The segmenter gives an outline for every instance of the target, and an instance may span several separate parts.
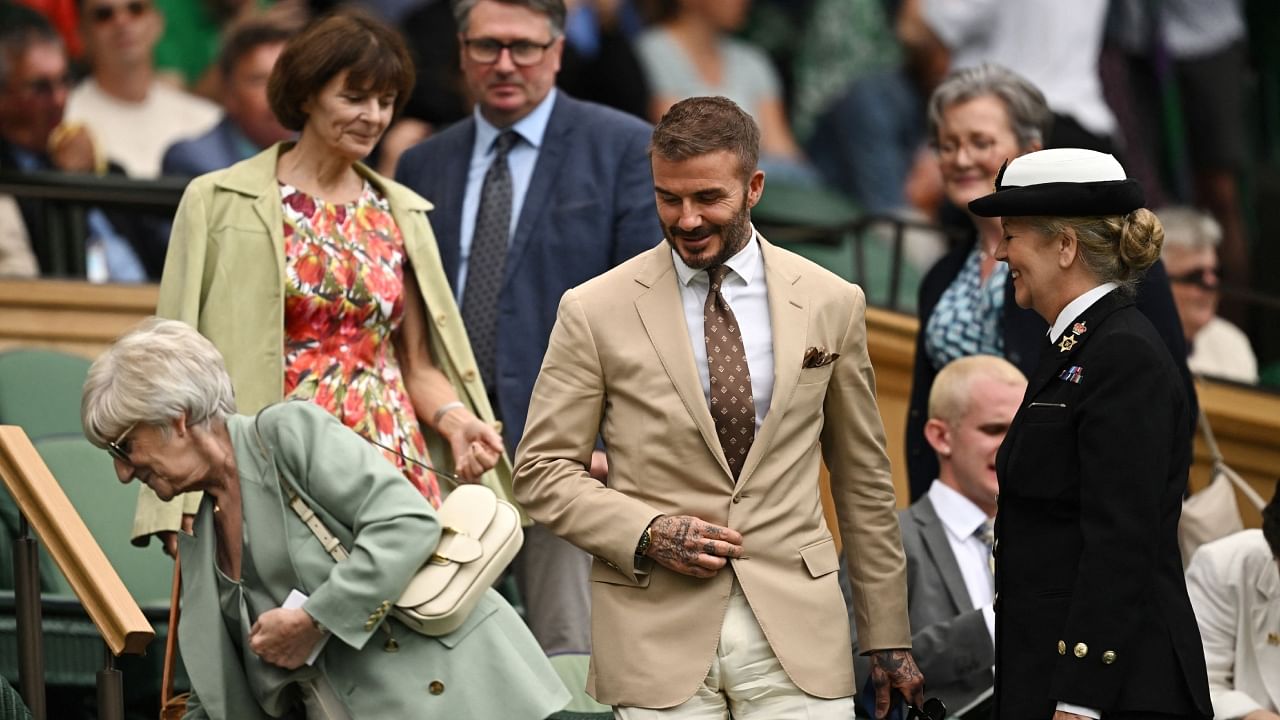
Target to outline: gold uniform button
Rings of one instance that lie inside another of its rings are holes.
[[[1065,641],[1060,640],[1057,645],[1058,652],[1061,656],[1066,654],[1066,645]]]
[[[1101,657],[1103,664],[1109,665],[1115,662],[1117,657],[1115,651],[1108,650],[1103,653]]]
[[[1084,643],[1077,643],[1075,646],[1073,651],[1075,656],[1078,658],[1085,658],[1088,652],[1088,646]]]
[[[371,619],[365,623],[363,627],[366,632],[372,631],[375,626],[375,621]]]
[[[443,683],[437,680],[433,681],[429,685],[429,692],[434,695],[441,695],[444,691],[445,687]]]

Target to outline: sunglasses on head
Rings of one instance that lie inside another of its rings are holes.
[[[102,5],[93,8],[91,15],[95,23],[104,24],[111,21],[119,11],[125,11],[132,18],[139,18],[151,8],[150,3],[145,0],[133,0],[120,5]]]
[[[131,442],[125,439],[130,434],[139,423],[135,422],[128,427],[115,441],[107,441],[106,448],[109,454],[115,459],[130,466],[132,463],[129,457],[131,450]]]

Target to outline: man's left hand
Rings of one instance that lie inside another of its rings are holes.
[[[295,669],[304,665],[317,643],[326,636],[316,625],[310,615],[301,608],[276,608],[263,613],[250,629],[249,646],[252,651],[268,663],[287,669]]]
[[[924,707],[924,678],[908,649],[892,649],[876,651],[870,654],[871,662],[870,673],[876,696],[875,716],[878,720],[886,717],[890,708],[891,689],[897,689],[908,702],[918,708]]]

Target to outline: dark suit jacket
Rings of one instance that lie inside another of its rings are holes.
[[[162,160],[162,176],[193,177],[229,167],[258,153],[262,149],[254,149],[229,117],[224,117],[220,122],[203,135],[175,143],[166,150]]]
[[[959,710],[971,702],[984,690],[993,684],[994,649],[981,610],[974,607],[942,523],[927,495],[899,513],[902,541],[907,560],[908,606],[912,637],[912,653],[926,679],[928,697],[939,697],[951,711]],[[854,637],[855,673],[860,680],[867,677],[870,659],[861,655]]]
[[[1047,344],[996,460],[1001,493],[996,528],[996,703],[999,718],[1050,718],[1058,701],[1100,709],[1104,713],[1162,713],[1187,717],[1212,716],[1205,665],[1197,624],[1187,595],[1176,533],[1190,461],[1190,446],[1185,440],[1191,407],[1181,375],[1159,334],[1121,291],[1114,291],[1083,312],[1084,332],[1067,331],[1079,341],[1068,351]],[[1080,369],[1078,383],[1060,378],[1074,366]]]
[[[920,286],[917,306],[920,328],[917,334],[912,387],[907,418],[906,440],[910,496],[913,501],[922,496],[938,473],[936,455],[925,439],[923,430],[928,418],[927,409],[928,397],[938,370],[933,367],[924,348],[924,329],[941,296],[958,275],[977,239],[975,235],[969,242],[963,243],[944,256],[928,271]],[[1194,387],[1186,361],[1188,349],[1169,287],[1168,276],[1162,261],[1156,261],[1139,285],[1136,301],[1138,309],[1151,321],[1174,359],[1192,403],[1191,419],[1182,435],[1189,444],[1195,428],[1196,402]],[[1014,285],[1010,281],[1006,286],[1001,319],[1005,357],[1028,377],[1034,370],[1047,335],[1048,323],[1033,310],[1019,308],[1014,298]]]
[[[647,150],[651,129],[646,123],[620,112],[579,100],[558,92],[516,230],[510,242],[499,305],[496,387],[488,389],[497,396],[506,447],[512,453],[522,434],[529,401],[555,319],[559,300],[565,291],[654,246],[662,237],[654,205],[653,185]],[[395,178],[435,204],[431,219],[446,274],[456,285],[459,262],[461,215],[475,133],[474,118],[468,118],[404,153]]]

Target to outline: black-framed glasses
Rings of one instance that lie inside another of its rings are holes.
[[[1216,266],[1203,266],[1186,271],[1177,275],[1170,275],[1169,279],[1170,283],[1193,285],[1205,290],[1213,291],[1218,289],[1219,285]]]
[[[497,63],[503,50],[508,50],[513,63],[518,66],[527,67],[537,65],[543,60],[546,50],[556,42],[555,38],[545,43],[539,43],[527,40],[518,40],[508,43],[489,38],[463,39],[468,58],[476,63],[487,64]]]
[[[133,0],[120,5],[101,5],[93,8],[91,15],[95,23],[102,24],[108,23],[116,16],[117,12],[127,12],[128,16],[133,19],[139,18],[151,8],[150,3],[145,0]]]
[[[131,465],[132,463],[129,457],[131,449],[131,442],[125,439],[136,427],[139,423],[135,422],[128,427],[115,441],[107,441],[106,448],[109,454],[115,459],[127,465]]]

